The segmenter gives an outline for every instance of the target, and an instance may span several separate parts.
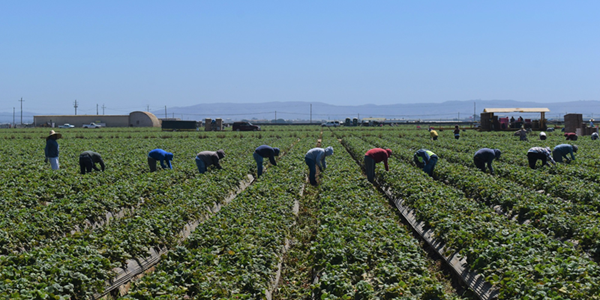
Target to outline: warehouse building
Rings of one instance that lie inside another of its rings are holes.
[[[108,127],[160,127],[162,122],[153,114],[149,112],[136,111],[126,115],[46,115],[34,116],[34,126],[52,126],[56,127],[66,123],[74,125],[76,127],[82,127],[83,125],[92,123],[101,124]]]

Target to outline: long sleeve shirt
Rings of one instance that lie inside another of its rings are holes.
[[[571,154],[570,155],[572,160],[575,160],[574,152],[573,150],[573,146],[568,144],[560,144],[553,149],[553,151],[559,153],[562,157],[567,158],[567,155]]]
[[[215,165],[216,168],[221,169],[223,169],[222,168],[219,161],[220,161],[219,157],[216,151],[202,151],[197,154],[197,157],[201,159],[204,163],[207,168],[212,165]]]
[[[49,138],[46,140],[45,153],[45,157],[48,158],[58,157],[59,155],[59,146],[56,140],[51,138]]]
[[[548,160],[554,164],[556,164],[556,163],[552,157],[551,154],[550,148],[548,147],[545,148],[541,147],[533,147],[528,150],[528,153],[535,153],[544,154]],[[546,163],[546,164],[550,165],[547,163]]]
[[[431,130],[430,133],[430,137],[433,138],[438,136],[438,135],[437,131],[433,130]]]
[[[371,157],[375,162],[375,163],[384,162],[384,164],[386,171],[389,171],[388,162],[389,155],[387,151],[385,149],[379,148],[369,149],[365,154],[365,156]]]
[[[309,159],[314,160],[321,170],[325,170],[326,168],[326,160],[325,162],[326,153],[325,149],[321,148],[312,148],[306,153],[305,158]]]
[[[95,165],[97,163],[99,163],[101,167],[101,170],[104,171],[105,169],[105,165],[99,153],[98,153],[91,151],[85,151],[80,154],[89,156],[92,160],[93,164],[92,166],[96,171],[100,171],[99,170]]]
[[[274,148],[267,145],[261,145],[255,149],[255,153],[259,154],[261,157],[265,158],[269,158],[270,163],[275,166],[277,165],[276,161],[275,160],[275,150]]]
[[[494,171],[492,165],[493,160],[498,156],[499,158],[499,154],[496,153],[497,151],[493,149],[487,148],[481,148],[475,153],[474,158],[487,164],[487,167],[493,175]]]
[[[163,169],[167,168],[172,169],[171,161],[173,158],[173,154],[162,149],[154,149],[148,153],[148,157],[155,159],[160,161],[160,164]],[[166,161],[166,166],[165,164]]]
[[[417,165],[421,167],[423,167],[427,165],[432,156],[436,156],[437,158],[437,155],[431,151],[426,149],[421,149],[416,152],[414,156],[414,160]]]

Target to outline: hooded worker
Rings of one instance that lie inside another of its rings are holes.
[[[539,136],[540,140],[546,140],[547,137],[545,132],[540,132]]]
[[[384,161],[385,171],[389,171],[388,163],[388,159],[392,154],[392,150],[390,149],[375,148],[369,150],[365,153],[364,160],[365,170],[369,181],[372,183],[375,175],[375,171],[376,163]]]
[[[225,153],[223,149],[220,149],[216,151],[203,151],[198,153],[195,159],[196,164],[199,171],[202,174],[206,172],[207,168],[213,165],[218,169],[222,169],[222,166],[220,164],[220,159],[224,159]]]
[[[438,139],[438,135],[437,130],[436,132],[433,128],[429,128],[430,138],[435,141],[436,140]]]
[[[535,169],[536,165],[538,159],[542,161],[542,166],[547,166],[551,167],[548,161],[552,162],[553,164],[557,164],[554,160],[551,155],[551,151],[549,147],[533,147],[529,149],[527,154],[529,165],[531,169]]]
[[[474,158],[474,165],[482,171],[485,172],[486,163],[491,174],[494,174],[494,169],[493,171],[492,163],[494,159],[499,159],[501,155],[501,151],[499,149],[481,148],[475,153]]]
[[[325,157],[333,155],[333,147],[329,146],[325,149],[321,148],[313,148],[308,151],[305,156],[305,162],[309,168],[309,180],[312,185],[317,185],[316,176],[316,166],[319,166],[320,171],[324,171],[326,168],[326,164]]]
[[[433,172],[436,164],[438,160],[438,156],[430,150],[426,149],[419,149],[414,155],[414,160],[415,164],[430,176],[433,177]]]
[[[457,141],[460,137],[460,130],[458,125],[455,125],[455,128],[453,132],[454,134],[455,139],[457,139]]]
[[[94,164],[99,163],[101,167],[101,171],[105,170],[105,165],[99,153],[91,151],[85,151],[80,154],[79,158],[80,172],[82,174],[91,173],[92,169],[97,170],[95,171],[100,171]]]
[[[162,149],[154,149],[148,153],[148,164],[151,172],[153,172],[157,170],[156,163],[158,161],[160,162],[160,166],[164,169],[172,169],[172,165],[171,162],[173,159],[173,154]]]
[[[253,156],[257,165],[257,177],[261,176],[263,172],[263,158],[269,158],[270,163],[274,166],[278,165],[275,160],[275,157],[280,155],[280,149],[276,147],[272,147],[267,145],[261,145],[254,150]]]
[[[591,138],[592,140],[596,140],[600,137],[599,136],[597,132],[593,132],[595,133],[592,133]]]
[[[62,135],[58,133],[53,130],[51,130],[49,135],[46,139],[46,145],[44,150],[45,154],[45,163],[50,162],[52,170],[59,170],[59,146],[56,140],[62,138]]]
[[[559,162],[563,162],[563,158],[565,158],[568,164],[571,160],[575,160],[574,152],[575,154],[578,150],[578,147],[576,145],[564,144],[560,144],[553,148],[552,154],[554,161]],[[567,157],[567,155],[571,155],[571,158]]]

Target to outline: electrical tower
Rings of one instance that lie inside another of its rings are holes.
[[[75,115],[77,115],[77,113],[78,103],[76,99],[74,102]]]

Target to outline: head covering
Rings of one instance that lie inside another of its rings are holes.
[[[545,147],[546,150],[550,152],[551,152],[551,151],[550,147]]]
[[[165,155],[165,159],[168,160],[173,160],[173,153],[167,152]]]
[[[220,159],[224,158],[225,154],[224,150],[222,149],[220,149],[216,151],[217,154],[219,158]]]
[[[391,158],[392,152],[392,150],[388,148],[386,149],[385,150],[387,154],[389,158],[390,156]]]
[[[498,149],[494,149],[495,159],[499,159],[501,155],[501,151]]]
[[[329,147],[325,148],[325,155],[328,156],[332,155],[333,153],[333,147],[331,146],[327,146]]]
[[[272,148],[274,149],[274,154],[275,156],[279,156],[280,152],[280,149],[276,147]]]
[[[50,137],[55,136],[57,140],[58,139],[63,137],[62,136],[61,134],[56,132],[53,130],[51,130],[49,136]]]
[[[573,152],[577,152],[578,150],[578,146],[576,145],[572,145],[573,149]]]
[[[546,136],[546,133],[544,132],[540,132],[540,136]]]

